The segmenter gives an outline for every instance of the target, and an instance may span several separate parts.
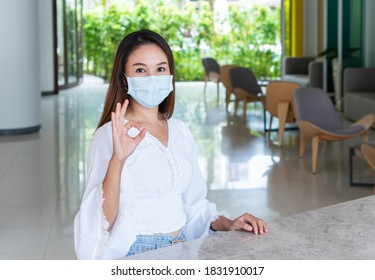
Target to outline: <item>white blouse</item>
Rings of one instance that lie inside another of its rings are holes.
[[[211,222],[223,214],[217,212],[216,205],[206,200],[207,190],[205,182],[198,165],[196,145],[190,131],[183,122],[173,118],[168,120],[168,147],[163,146],[155,137],[148,133],[125,163],[121,177],[119,213],[110,232],[108,231],[109,225],[103,211],[103,194],[102,183],[106,174],[113,149],[112,144],[112,133],[111,122],[106,123],[95,132],[88,153],[88,179],[80,210],[75,219],[74,233],[75,241],[75,248],[78,259],[119,259],[124,257],[138,234],[169,233],[177,230],[184,226],[184,233],[188,240],[196,239],[208,234]]]

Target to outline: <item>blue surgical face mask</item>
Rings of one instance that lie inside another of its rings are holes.
[[[128,84],[128,94],[132,96],[139,104],[146,108],[153,108],[159,105],[173,90],[173,86],[172,82],[173,78],[173,75],[168,75],[158,76],[150,75],[152,76],[140,77],[128,77],[126,76]]]

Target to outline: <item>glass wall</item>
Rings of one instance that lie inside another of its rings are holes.
[[[364,64],[364,37],[365,9],[364,0],[339,0],[338,41],[337,78],[337,88],[335,88],[336,102],[336,106],[338,110],[342,111],[344,106],[343,101],[343,74],[346,68],[353,67],[362,67]]]
[[[363,37],[365,12],[364,8],[364,4],[362,0],[343,0],[342,23],[342,50],[341,55],[343,59],[343,67],[359,67],[363,65],[363,59],[364,49],[363,51],[364,42]]]
[[[58,89],[62,89],[77,85],[82,81],[83,73],[83,41],[82,0],[56,0],[56,54],[55,52],[57,66],[55,78],[57,82]]]

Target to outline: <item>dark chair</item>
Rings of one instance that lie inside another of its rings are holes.
[[[221,81],[220,70],[220,66],[216,60],[210,57],[204,57],[206,58],[202,58],[202,62],[205,72],[205,76],[204,78],[205,82],[204,91],[204,95],[206,92],[207,82],[210,81],[215,82],[217,85],[217,103],[219,106],[219,84]]]
[[[230,69],[230,78],[232,83],[233,91],[235,98],[235,110],[234,114],[236,115],[239,101],[243,101],[243,122],[246,122],[246,113],[247,103],[252,102],[262,102],[263,106],[264,97],[261,88],[258,83],[256,77],[253,72],[249,69],[245,67],[238,67],[236,68]]]
[[[295,90],[293,96],[296,113],[297,123],[301,133],[300,138],[300,149],[299,156],[303,157],[307,137],[312,137],[312,173],[316,174],[316,170],[319,142],[326,141],[343,140],[362,136],[364,141],[368,141],[368,130],[374,122],[375,116],[374,114],[368,114],[352,125],[343,129],[341,126],[341,122],[337,112],[328,94],[321,89],[315,88],[300,88]]]

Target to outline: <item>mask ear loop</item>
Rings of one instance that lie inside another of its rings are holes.
[[[127,79],[125,78],[127,78],[125,74],[126,73],[123,73],[124,77],[123,79],[124,87],[127,93],[128,92],[127,81],[126,83]]]

